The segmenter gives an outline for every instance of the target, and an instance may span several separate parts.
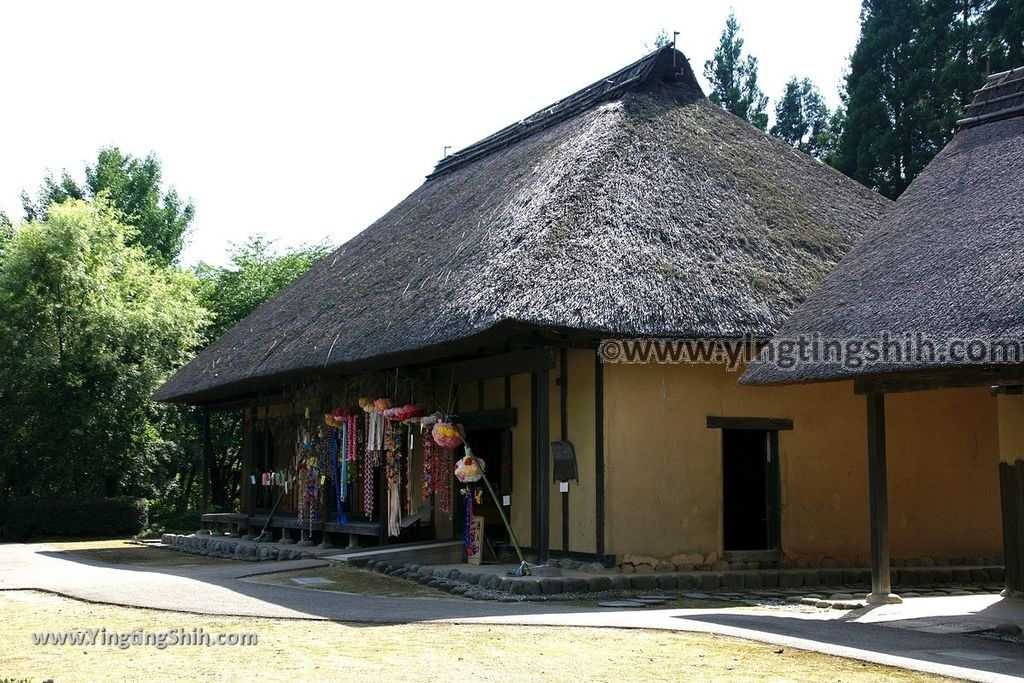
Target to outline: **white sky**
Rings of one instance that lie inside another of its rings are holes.
[[[162,161],[166,180],[195,202],[197,214],[182,261],[224,264],[229,243],[261,231],[288,246],[325,239],[337,245],[362,230],[418,186],[448,144],[458,149],[641,57],[660,28],[679,31],[678,44],[699,76],[716,45],[730,7],[735,9],[749,51],[760,59],[760,83],[774,104],[790,75],[811,76],[835,107],[838,86],[858,35],[859,0],[674,0],[663,2],[398,2],[99,2],[5,2],[0,5],[0,206],[13,218],[21,217],[20,190],[36,188],[48,168],[56,175],[65,167],[79,177],[100,146],[114,144],[137,156],[154,150]]]

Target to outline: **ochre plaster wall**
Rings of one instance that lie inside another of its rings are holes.
[[[621,556],[627,553],[669,557],[677,553],[718,554],[722,549],[721,430],[706,428],[707,416],[790,418],[795,429],[779,432],[782,550],[788,557],[866,558],[869,552],[865,399],[848,382],[784,387],[751,387],[737,384],[738,375],[715,365],[623,365],[605,365],[606,538],[608,552]],[[984,387],[887,395],[886,399],[891,545],[893,557],[1000,555],[1001,537],[998,495],[998,435],[995,400]]]

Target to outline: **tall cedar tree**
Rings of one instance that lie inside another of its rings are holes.
[[[864,0],[861,13],[861,34],[851,61],[846,85],[847,113],[834,164],[840,171],[892,198],[897,198],[949,140],[975,90],[983,84],[987,72],[1003,70],[1024,64],[1024,3],[1019,0]]]
[[[766,111],[768,99],[757,84],[758,70],[757,58],[749,55],[743,56],[744,39],[740,35],[740,28],[734,13],[730,12],[718,46],[713,57],[705,63],[704,74],[711,86],[710,100],[762,130],[767,130],[768,118]]]
[[[828,152],[831,146],[831,115],[818,88],[807,78],[800,80],[793,76],[787,84],[783,96],[775,106],[775,122],[770,131],[772,135],[808,154],[820,158]]]
[[[194,217],[194,208],[191,200],[183,200],[172,187],[165,191],[162,187],[162,171],[159,159],[152,153],[141,159],[122,153],[117,146],[99,149],[96,164],[85,167],[85,183],[81,184],[65,169],[57,181],[48,173],[39,189],[38,197],[34,199],[24,192],[21,197],[26,219],[32,221],[46,220],[48,206],[72,199],[94,199],[105,193],[109,205],[120,212],[122,221],[136,230],[132,242],[142,247],[156,262],[166,265],[175,261],[183,248],[185,235]]]

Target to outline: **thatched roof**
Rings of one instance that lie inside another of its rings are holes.
[[[909,362],[880,362],[855,368],[836,363],[802,363],[787,371],[769,362],[755,362],[741,379],[745,383],[796,383],[852,378],[865,379],[938,372],[945,377],[970,367],[980,375],[986,362],[973,362],[956,346],[957,361],[945,353],[951,341],[1024,341],[1024,74],[1024,68],[991,76],[970,107],[957,133],[900,197],[890,215],[864,237],[783,327],[779,340],[819,335],[824,339],[876,339],[884,332],[893,337],[920,333],[937,348],[934,360],[927,352]],[[1017,367],[1003,366],[1003,370],[984,368],[991,376],[1020,373]]]
[[[549,329],[606,335],[769,336],[860,235],[891,203],[811,158],[765,135],[705,99],[683,54],[665,48],[445,160],[419,189],[199,354],[156,392],[159,400],[188,401],[231,395],[305,373],[342,372],[436,355],[455,344],[496,334]]]

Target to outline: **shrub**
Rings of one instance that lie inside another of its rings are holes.
[[[151,499],[149,503],[148,523],[143,533],[144,536],[157,536],[163,533],[193,533],[199,527],[201,514],[198,510],[188,509],[179,512],[173,503],[160,499]]]
[[[35,538],[72,536],[111,537],[138,534],[147,522],[148,505],[146,499],[123,497],[79,499],[29,497],[16,500],[8,508],[5,529],[6,538],[13,541],[24,541]]]

